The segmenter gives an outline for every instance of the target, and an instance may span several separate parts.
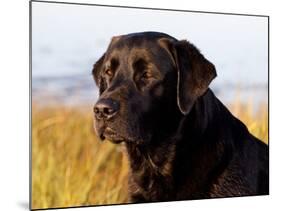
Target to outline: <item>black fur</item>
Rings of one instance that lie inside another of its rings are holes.
[[[100,88],[100,97],[95,107],[95,128],[97,133],[102,139],[106,138],[114,143],[125,142],[130,164],[129,191],[131,202],[163,201],[222,197],[257,195],[269,194],[268,161],[268,146],[249,133],[247,127],[230,113],[226,107],[220,102],[208,87],[211,82],[216,76],[215,66],[205,58],[194,45],[186,41],[179,41],[172,37],[163,33],[151,32],[144,32],[114,37],[106,52],[94,66],[93,73],[96,82]],[[111,109],[118,104],[118,109]],[[109,103],[104,104],[106,98]]]

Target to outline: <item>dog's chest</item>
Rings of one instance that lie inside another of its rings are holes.
[[[170,147],[166,152],[163,152],[159,149],[153,153],[136,149],[128,149],[128,154],[130,166],[129,185],[129,195],[134,196],[139,195],[145,200],[153,201],[164,200],[172,197],[173,189],[173,178],[172,174],[173,170],[174,150],[174,147]]]

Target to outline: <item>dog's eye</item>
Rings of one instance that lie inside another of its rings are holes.
[[[105,74],[109,76],[110,77],[114,76],[113,75],[113,71],[111,69],[107,69],[106,71],[105,69]]]
[[[149,72],[144,72],[141,77],[141,79],[148,79],[152,77],[152,74]]]

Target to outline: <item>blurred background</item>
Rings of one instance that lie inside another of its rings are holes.
[[[212,82],[211,87],[221,101],[226,104],[231,111],[246,124],[252,133],[267,143],[268,139],[268,20],[264,17],[213,14],[186,12],[151,10],[78,5],[52,3],[32,2],[32,208],[42,208],[121,203],[127,202],[126,181],[128,167],[126,159],[122,153],[122,146],[116,146],[109,143],[99,143],[92,130],[92,107],[98,96],[98,92],[91,75],[92,66],[105,51],[112,36],[143,31],[158,31],[166,33],[178,39],[186,39],[195,44],[205,56],[209,60],[216,66],[218,77]]]
[[[256,101],[267,99],[267,91],[268,73],[267,69],[268,53],[268,41],[267,18],[261,17],[226,15],[168,11],[120,8],[62,4],[33,2],[32,21],[32,88],[34,101],[40,96],[45,98],[45,94],[51,95],[61,102],[71,103],[78,103],[93,102],[97,96],[97,90],[90,76],[92,66],[105,51],[112,36],[117,35],[143,31],[158,31],[167,33],[178,39],[186,39],[195,44],[201,51],[216,67],[218,76],[211,85],[223,101],[233,99],[233,91],[238,87],[243,90],[241,98],[245,100],[254,93]]]

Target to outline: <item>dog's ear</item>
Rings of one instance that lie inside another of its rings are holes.
[[[174,51],[178,71],[177,94],[178,101],[178,105],[182,113],[185,114],[189,113],[197,98],[203,95],[207,90],[211,82],[216,76],[216,70],[214,65],[206,59],[194,45],[184,40],[182,41],[175,42],[174,46],[175,52]]]
[[[103,54],[103,55],[94,65],[92,70],[92,74],[96,84],[99,88],[100,95],[106,88],[106,85],[104,80],[101,76],[102,69],[105,56],[105,54]]]
[[[178,76],[177,87],[177,101],[180,111],[185,115],[189,113],[195,102],[197,98],[203,95],[207,90],[211,82],[216,76],[216,70],[214,65],[206,59],[194,45],[185,40],[179,41],[164,38],[160,40],[160,43],[165,43],[165,47],[173,58],[177,71]]]

